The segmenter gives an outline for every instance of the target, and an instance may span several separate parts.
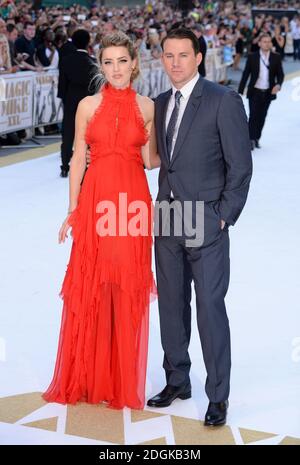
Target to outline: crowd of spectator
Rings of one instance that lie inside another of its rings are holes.
[[[46,7],[35,11],[33,2],[6,0],[1,2],[0,13],[0,73],[11,73],[24,70],[39,70],[58,67],[60,47],[67,41],[71,40],[73,32],[80,27],[89,31],[91,38],[89,52],[92,56],[96,56],[102,36],[117,29],[121,29],[133,38],[139,50],[141,59],[159,58],[161,53],[160,42],[170,28],[182,24],[194,30],[198,37],[204,37],[207,49],[223,46],[231,47],[234,59],[233,67],[237,68],[241,57],[244,53],[257,50],[257,43],[260,32],[268,32],[272,37],[274,48],[283,58],[287,54],[293,55],[295,60],[300,60],[300,14],[290,18],[285,15],[279,16],[267,14],[259,14],[253,19],[251,10],[254,6],[263,10],[269,8],[300,10],[300,1],[278,2],[210,1],[202,2],[194,1],[194,7],[188,11],[183,11],[170,2],[161,2],[154,0],[147,0],[146,4],[133,7],[111,7],[92,4],[90,8],[76,4],[68,8],[58,7]]]
[[[229,55],[228,59],[234,69],[238,69],[242,56],[257,50],[259,37],[262,32],[271,34],[274,50],[280,54],[283,60],[288,54],[295,60],[300,60],[300,1],[267,1],[263,2],[195,0],[188,11],[179,8],[179,2],[148,0],[144,4],[131,7],[126,6],[114,7],[103,5],[103,0],[86,7],[78,4],[69,7],[57,6],[35,8],[35,3],[23,1],[2,0],[0,6],[0,74],[5,74],[31,70],[36,71],[59,68],[59,62],[63,51],[72,46],[72,36],[76,30],[82,28],[88,31],[91,39],[88,49],[89,54],[96,59],[103,35],[121,29],[133,39],[138,49],[141,62],[160,58],[162,52],[160,43],[170,29],[181,25],[193,30],[200,42],[200,49],[204,56],[207,50],[222,47]],[[198,72],[205,75],[205,64],[204,60]],[[253,7],[257,9],[253,16]],[[274,13],[274,8],[281,14]]]

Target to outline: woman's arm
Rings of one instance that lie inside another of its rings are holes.
[[[89,112],[87,104],[88,97],[79,102],[75,118],[75,128],[74,149],[70,164],[69,185],[69,212],[72,212],[77,206],[77,202],[80,191],[82,181],[86,167],[86,153],[87,145],[85,140],[85,136]]]
[[[69,203],[68,214],[61,227],[59,233],[59,243],[64,242],[66,237],[68,237],[67,233],[70,227],[71,227],[68,220],[71,214],[77,206],[78,198],[80,192],[81,184],[84,174],[86,166],[86,151],[87,145],[85,139],[85,135],[88,119],[88,108],[87,101],[90,97],[87,97],[80,101],[77,110],[75,120],[75,129],[74,150],[70,164],[69,185]]]
[[[154,122],[154,102],[150,99],[145,99],[146,104],[143,112],[147,115],[147,122],[145,126],[146,129],[149,134],[149,139],[147,143],[142,148],[142,156],[145,167],[150,170],[158,167],[161,165],[161,161],[157,151],[156,134]]]

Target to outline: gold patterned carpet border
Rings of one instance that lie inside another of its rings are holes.
[[[168,434],[163,435],[163,424],[171,426],[176,445],[235,445],[236,443],[231,426],[226,426],[219,428],[206,428],[201,421],[174,415],[170,415],[147,411],[131,411],[128,425],[124,420],[123,411],[110,409],[103,405],[92,405],[84,403],[80,403],[75,406],[67,406],[64,434],[120,445],[127,444],[126,437],[126,428],[139,427],[149,431],[149,439],[142,442],[129,442],[132,443],[146,445],[166,445]],[[36,428],[56,433],[59,417],[55,416],[43,418],[42,409],[48,405],[42,398],[40,392],[34,392],[0,398],[0,422],[13,424],[17,422],[24,427]],[[242,444],[253,444],[267,439],[274,438],[273,444],[290,445],[300,445],[300,438],[278,435],[272,433],[241,428],[237,428]],[[38,414],[37,419],[33,421],[26,421],[26,417],[34,413]],[[169,424],[164,420],[170,419]],[[276,436],[278,436],[278,442],[276,442]]]
[[[27,149],[25,144],[23,149],[17,149],[15,153],[9,154],[1,157],[1,150],[0,153],[0,168],[14,164],[31,160],[43,157],[60,151],[61,140],[57,142],[48,144],[49,145],[38,147],[40,146],[29,149]]]

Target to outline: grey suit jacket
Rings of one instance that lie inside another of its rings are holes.
[[[234,91],[200,77],[193,90],[184,113],[179,130],[171,161],[168,156],[166,142],[165,119],[168,101],[171,95],[171,90],[159,95],[155,101],[155,121],[157,137],[158,151],[161,158],[161,166],[159,174],[159,189],[157,201],[168,199],[172,190],[174,197],[180,201],[193,200],[214,201],[219,199],[219,207],[220,217],[229,225],[233,225],[237,220],[243,208],[247,198],[252,171],[252,160],[247,119],[241,97]]]

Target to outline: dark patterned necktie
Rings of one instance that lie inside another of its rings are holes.
[[[169,159],[171,159],[172,143],[179,112],[180,103],[180,99],[182,95],[180,91],[176,91],[175,94],[175,105],[171,115],[166,134],[167,148]]]

